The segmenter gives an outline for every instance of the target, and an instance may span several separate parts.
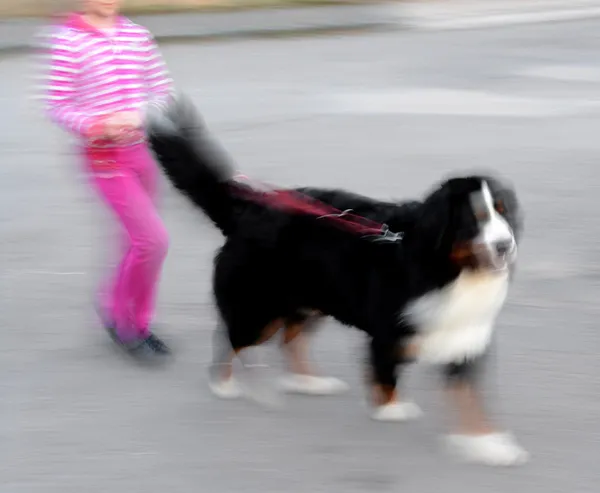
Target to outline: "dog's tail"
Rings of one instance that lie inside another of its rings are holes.
[[[229,158],[211,137],[206,129],[198,112],[190,100],[181,95],[173,98],[167,107],[149,111],[146,117],[146,126],[150,146],[156,157],[158,162],[173,185],[185,195],[197,206],[202,209],[218,228],[227,236],[233,227],[234,219],[234,203],[230,189],[230,183],[234,174],[234,169]]]

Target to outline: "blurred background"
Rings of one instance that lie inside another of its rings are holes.
[[[32,96],[36,64],[30,48],[48,15],[73,5],[68,1],[2,0],[0,30],[0,245],[0,492],[5,493],[136,492],[293,493],[470,491],[480,493],[597,492],[600,478],[597,460],[600,450],[600,329],[599,171],[600,141],[600,0],[511,0],[378,2],[287,0],[128,0],[126,12],[153,31],[179,88],[192,96],[213,132],[248,176],[281,185],[338,186],[385,199],[418,198],[447,174],[483,167],[495,170],[514,182],[526,211],[526,228],[516,280],[498,324],[498,351],[489,390],[498,421],[513,431],[534,457],[530,465],[513,471],[461,466],[440,452],[438,441],[445,424],[437,375],[419,367],[410,370],[405,390],[426,412],[420,421],[404,425],[381,425],[368,420],[362,381],[363,341],[359,334],[330,322],[316,337],[313,356],[323,370],[352,384],[347,395],[316,399],[289,396],[283,411],[270,414],[246,402],[218,402],[208,392],[205,375],[214,321],[210,290],[211,257],[221,241],[219,234],[164,182],[161,208],[172,242],[161,285],[159,320],[162,331],[177,352],[177,362],[164,371],[148,373],[118,356],[100,328],[90,304],[99,274],[112,253],[107,250],[110,221],[88,189],[66,137],[46,121]],[[276,347],[268,353],[276,374],[280,369]]]
[[[351,4],[367,3],[359,0],[124,0],[125,13],[142,13],[155,12],[212,10],[262,8],[288,6],[307,6]],[[10,16],[36,16],[41,14],[52,13],[65,9],[71,9],[78,0],[3,0],[1,13]]]

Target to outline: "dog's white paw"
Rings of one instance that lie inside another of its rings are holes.
[[[419,418],[422,414],[420,407],[414,403],[409,401],[401,402],[395,402],[377,407],[371,416],[373,420],[384,422],[399,422],[413,420]]]
[[[477,463],[492,466],[516,466],[524,464],[529,460],[529,453],[520,446],[511,434],[507,433],[495,433],[475,436],[465,435],[451,435],[446,438],[446,444],[448,449],[463,460],[472,463]]]
[[[235,378],[231,377],[230,379],[224,380],[209,379],[209,387],[212,393],[216,396],[222,399],[235,399],[240,398],[243,394],[242,388],[238,382]]]
[[[288,374],[281,377],[279,381],[279,388],[285,392],[298,394],[315,395],[321,396],[341,394],[347,391],[349,387],[345,382],[333,377],[320,377],[307,375],[293,374]]]

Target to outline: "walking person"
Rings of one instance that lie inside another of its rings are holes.
[[[151,330],[160,273],[168,250],[168,235],[154,205],[159,173],[150,153],[143,127],[144,115],[150,108],[168,104],[172,91],[172,82],[152,36],[147,30],[119,14],[120,0],[80,0],[83,12],[71,14],[53,28],[49,36],[50,62],[46,76],[44,99],[46,113],[51,120],[77,137],[82,162],[93,186],[120,224],[125,236],[125,252],[116,273],[98,295],[97,308],[104,324],[113,339],[134,357],[152,361],[161,360],[170,353],[169,349]]]

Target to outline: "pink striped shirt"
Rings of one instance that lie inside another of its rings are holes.
[[[123,17],[119,18],[114,29],[109,32],[103,32],[89,25],[81,15],[73,14],[66,23],[54,29],[50,36],[50,70],[46,77],[44,96],[44,105],[49,118],[63,128],[80,137],[85,145],[107,145],[107,142],[99,142],[97,137],[101,131],[103,119],[119,111],[146,111],[149,105],[161,105],[167,102],[172,92],[172,82],[152,35],[144,28]],[[133,133],[130,145],[144,141],[143,132]]]

